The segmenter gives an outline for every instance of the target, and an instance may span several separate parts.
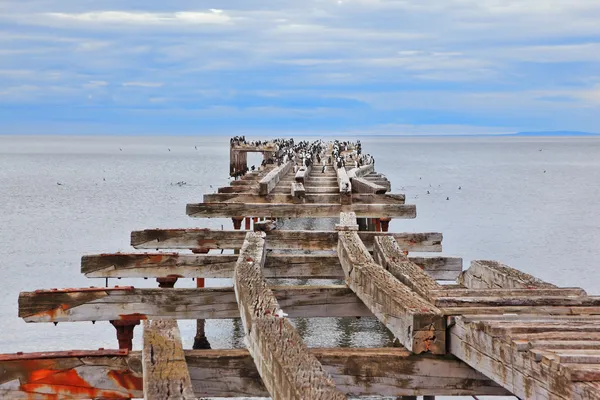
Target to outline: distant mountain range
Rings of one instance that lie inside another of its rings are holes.
[[[510,135],[519,136],[600,136],[600,134],[596,133],[585,132],[579,131],[537,131],[535,132],[520,132]]]

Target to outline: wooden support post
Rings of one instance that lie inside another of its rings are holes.
[[[144,321],[143,350],[142,354],[144,399],[149,400],[177,399],[184,400],[195,400],[195,397],[181,341],[179,329],[175,320],[154,320]]]
[[[241,225],[243,221],[244,217],[232,217],[232,219],[234,227],[235,230],[239,230],[241,229]]]
[[[381,232],[382,231],[381,226],[381,220],[378,218],[375,219],[375,223],[376,229],[375,229],[377,232]]]
[[[235,267],[233,281],[240,314],[245,330],[245,341],[261,377],[272,398],[277,399],[324,399],[346,399],[345,395],[338,391],[332,378],[323,368],[317,359],[309,352],[301,337],[286,318],[272,292],[268,287],[262,273],[266,254],[265,239],[266,235],[261,232],[251,232],[246,234],[246,238]]]
[[[391,218],[380,218],[382,232],[388,232],[389,230],[389,224],[391,220]]]
[[[251,218],[249,217],[245,217],[245,230],[247,231],[251,230]]]
[[[205,330],[205,326],[206,320],[202,319],[196,319],[196,334],[194,338],[193,349],[211,349],[211,345],[206,336]],[[205,288],[205,278],[201,277],[196,277],[196,288]],[[198,254],[208,254],[210,250],[206,248],[192,250],[193,253]],[[249,220],[247,216],[246,221]]]
[[[117,333],[117,337],[119,345],[119,349],[123,349],[132,350],[133,346],[132,342],[134,334],[134,327],[140,324],[140,319],[133,320],[111,320],[110,322],[115,328]]]

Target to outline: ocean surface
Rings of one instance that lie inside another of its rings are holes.
[[[224,219],[198,220],[185,216],[186,202],[201,202],[203,193],[212,193],[228,183],[229,137],[108,137],[0,136],[0,315],[3,325],[0,335],[0,353],[52,350],[113,348],[117,346],[114,328],[108,322],[88,323],[26,324],[17,317],[18,292],[47,288],[103,286],[105,280],[90,280],[79,273],[81,255],[129,250],[130,231],[151,228],[206,227],[232,229],[231,221]],[[417,204],[416,220],[393,220],[390,231],[422,232],[435,231],[444,233],[444,255],[463,256],[465,269],[473,259],[494,259],[562,286],[580,286],[595,295],[600,292],[600,138],[512,137],[360,137],[364,152],[375,155],[376,170],[389,176],[394,193],[407,193],[407,203]],[[311,346],[372,346],[389,345],[389,335],[372,319],[333,319],[296,321]],[[231,320],[212,320],[207,323],[207,334],[213,348],[241,347],[240,325]],[[195,321],[179,321],[185,348],[191,348],[195,331]],[[152,280],[111,280],[110,285],[133,285],[137,287],[157,287]],[[229,280],[207,280],[209,286],[230,286]],[[141,347],[141,328],[136,328],[135,350]],[[178,282],[177,287],[194,287],[195,283],[189,279]],[[248,162],[261,162],[258,156]]]

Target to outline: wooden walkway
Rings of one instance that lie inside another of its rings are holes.
[[[338,143],[322,146],[319,155],[326,160],[326,169],[311,156],[312,165],[300,159],[309,144],[282,159],[291,149],[273,141],[258,145],[232,143],[230,173],[236,176],[247,170],[245,153],[255,151],[264,153],[266,159],[279,159],[279,164],[269,164],[204,197],[202,203],[187,205],[187,215],[202,218],[225,217],[233,219],[234,230],[186,229],[157,229],[132,232],[131,246],[153,252],[88,255],[82,258],[81,270],[88,278],[157,278],[160,289],[142,289],[130,287],[36,290],[19,295],[19,317],[30,322],[109,321],[116,327],[120,350],[83,351],[0,355],[0,398],[55,399],[121,398],[174,399],[269,396],[275,399],[336,399],[365,396],[514,395],[524,399],[600,399],[600,297],[588,295],[582,288],[561,288],[494,261],[475,261],[463,272],[460,257],[423,256],[418,253],[441,252],[442,233],[388,233],[390,218],[416,218],[416,206],[406,204],[404,195],[389,194],[391,183],[369,163],[355,167],[358,145]],[[309,349],[288,318],[376,317],[391,333],[402,347]],[[210,350],[204,331],[205,319],[241,318],[247,350]],[[336,218],[330,229],[290,231],[281,229],[283,218]],[[176,319],[196,319],[198,325],[195,350],[183,350]],[[273,286],[270,278],[345,279],[346,285]],[[204,278],[232,278],[232,288],[203,288]],[[131,351],[131,337],[142,320],[143,351]],[[197,278],[197,289],[174,289],[177,278]],[[337,168],[329,157],[335,145],[348,166]],[[236,254],[222,254],[221,250],[233,250]]]

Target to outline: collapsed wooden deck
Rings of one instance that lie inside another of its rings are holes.
[[[132,247],[154,251],[146,253],[84,255],[80,269],[88,278],[158,278],[161,289],[138,289],[131,287],[39,290],[19,295],[19,316],[28,322],[111,321],[117,330],[121,350],[1,355],[0,395],[9,398],[120,398],[143,397],[147,399],[217,397],[270,396],[277,399],[329,399],[366,396],[467,395],[515,395],[524,399],[600,399],[600,297],[590,296],[580,288],[560,288],[494,261],[474,261],[465,272],[460,257],[418,256],[419,252],[441,252],[441,233],[387,233],[390,218],[416,218],[416,206],[405,204],[405,196],[389,194],[390,182],[370,164],[352,168],[299,167],[297,162],[290,160],[279,165],[269,164],[257,171],[247,173],[214,194],[205,195],[203,203],[187,205],[188,216],[232,218],[234,230],[184,229],[157,229],[132,232]],[[403,348],[361,349],[353,348],[309,349],[288,318],[349,317],[375,317],[390,331]],[[176,319],[198,319],[197,348],[209,347],[203,331],[204,319],[241,318],[247,350],[183,350]],[[273,142],[259,145],[233,144],[230,168],[232,175],[247,170],[245,153],[255,150],[273,158],[281,149]],[[279,219],[288,218],[335,218],[339,221],[328,230],[283,231]],[[345,285],[272,286],[271,278],[345,279]],[[132,331],[143,320],[143,351],[130,352]],[[203,278],[232,278],[232,288],[203,288]],[[177,278],[198,278],[198,289],[174,289]],[[343,156],[357,155],[351,144]],[[221,250],[233,250],[238,254],[219,254]],[[455,285],[439,283],[455,279]]]

